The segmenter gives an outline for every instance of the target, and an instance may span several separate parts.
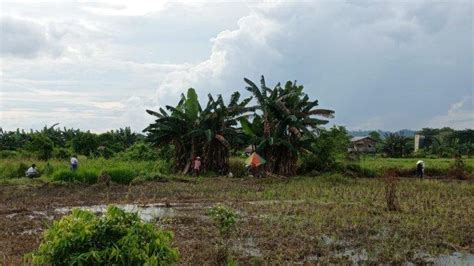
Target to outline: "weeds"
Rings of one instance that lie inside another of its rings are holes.
[[[236,227],[236,223],[237,215],[234,211],[222,205],[218,204],[209,210],[208,215],[213,219],[219,230],[222,239],[218,242],[217,249],[217,254],[216,259],[218,263],[222,263],[226,265],[237,265],[235,260],[230,253],[230,247],[229,240],[232,234]]]
[[[74,209],[71,214],[54,223],[49,229],[44,232],[44,238],[38,249],[26,257],[31,260],[33,265],[153,265],[169,265],[178,261],[179,253],[177,249],[172,246],[173,235],[171,232],[158,230],[151,224],[142,222],[136,213],[127,213],[114,206],[109,206],[105,215],[101,217],[97,217],[91,212],[78,209]]]
[[[398,179],[395,177],[389,177],[385,179],[386,183],[385,190],[385,197],[388,211],[398,211],[400,210],[400,206],[398,201],[397,192]]]

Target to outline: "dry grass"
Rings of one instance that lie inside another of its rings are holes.
[[[238,211],[239,217],[236,234],[231,240],[233,244],[232,255],[242,264],[289,264],[302,262],[311,263],[316,256],[320,262],[341,262],[346,258],[336,255],[349,249],[366,251],[369,260],[377,262],[399,262],[412,260],[416,252],[421,251],[433,254],[450,253],[454,251],[474,252],[474,209],[472,205],[474,197],[474,183],[469,181],[400,179],[397,183],[396,193],[400,210],[396,212],[387,211],[386,184],[383,179],[349,179],[339,176],[326,176],[313,178],[295,178],[290,180],[206,178],[197,183],[171,181],[167,183],[150,182],[129,186],[113,184],[108,187],[101,185],[88,186],[75,184],[61,185],[43,183],[3,185],[0,189],[0,258],[5,257],[14,262],[18,262],[22,255],[36,247],[40,238],[40,232],[21,234],[30,229],[43,229],[50,221],[44,216],[28,218],[33,211],[43,211],[57,219],[61,216],[53,211],[55,207],[128,202],[143,204],[157,202],[192,202],[203,203],[202,208],[190,209],[187,214],[156,222],[159,225],[175,231],[177,245],[180,249],[183,264],[213,264],[218,256],[215,245],[220,239],[213,222],[206,216],[208,206],[221,202]],[[8,218],[12,213],[19,213],[13,217]]]

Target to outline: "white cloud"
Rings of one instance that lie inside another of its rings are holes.
[[[474,127],[474,96],[466,96],[461,100],[451,105],[447,113],[447,114],[435,117],[430,121],[429,126],[434,127],[449,127],[457,129],[465,129]]]
[[[323,107],[336,109],[336,122],[353,128],[378,127],[385,129],[416,128],[439,113],[439,106],[447,106],[473,91],[472,8],[469,1],[434,2],[430,1],[293,1],[212,2],[128,1],[65,1],[49,2],[32,1],[7,1],[1,11],[9,18],[14,18],[31,33],[23,36],[18,27],[10,34],[15,41],[2,51],[0,102],[1,126],[7,128],[28,127],[53,122],[60,122],[64,125],[99,130],[130,125],[140,131],[150,119],[143,109],[176,103],[180,93],[191,87],[196,88],[202,100],[209,93],[228,95],[235,90],[243,91],[243,76],[257,81],[263,73],[271,86],[278,81],[295,80],[304,85],[311,97],[319,99]]]

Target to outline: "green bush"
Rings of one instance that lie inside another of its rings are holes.
[[[57,159],[68,159],[72,153],[69,151],[65,148],[54,148],[53,151],[53,157]]]
[[[2,159],[17,158],[19,156],[18,152],[11,150],[1,150],[0,153],[0,159]]]
[[[26,173],[25,173],[29,167],[25,163],[21,162],[20,163],[17,168],[16,176],[14,177],[25,177],[26,175]]]
[[[229,159],[229,171],[232,173],[233,177],[238,177],[236,178],[245,177],[247,173],[245,166],[245,160],[240,158],[233,157]]]
[[[173,232],[157,230],[151,223],[142,222],[136,213],[128,213],[115,206],[109,206],[105,215],[99,217],[89,211],[74,209],[71,214],[54,223],[51,227],[44,232],[42,241],[38,249],[28,256],[34,265],[170,265],[178,261],[179,255],[177,248],[172,247]]]
[[[76,171],[66,170],[63,170],[56,172],[52,175],[52,179],[55,181],[75,182],[80,182],[92,184],[97,182],[97,180],[98,174],[94,172],[90,171],[80,170]]]
[[[43,172],[44,175],[48,176],[52,176],[54,172],[54,168],[53,165],[48,162],[47,163],[44,168],[42,172]]]
[[[217,204],[209,210],[209,216],[211,216],[218,227],[220,232],[223,236],[227,236],[232,232],[235,227],[237,216],[237,214],[232,210],[220,204]]]
[[[168,182],[170,178],[169,177],[158,172],[150,172],[144,171],[140,173],[140,175],[133,179],[133,183],[138,183],[147,181],[151,181]]]
[[[128,148],[127,150],[120,154],[120,158],[124,159],[125,160],[157,160],[159,159],[159,155],[157,150],[153,148],[149,145],[144,143],[135,143],[135,144]]]
[[[110,176],[112,181],[123,184],[128,184],[137,176],[135,172],[129,169],[125,168],[112,168],[114,169],[107,170],[107,172]]]
[[[0,178],[5,179],[9,179],[18,177],[17,174],[17,169],[13,164],[9,163],[4,163],[6,164],[0,165]],[[24,176],[23,174],[22,176]]]

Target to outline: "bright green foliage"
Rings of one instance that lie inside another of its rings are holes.
[[[172,247],[173,232],[157,230],[151,223],[142,222],[136,213],[128,213],[114,206],[109,206],[106,215],[99,217],[88,211],[78,209],[74,209],[71,214],[54,223],[49,229],[44,232],[43,240],[38,249],[30,255],[34,265],[169,265],[178,261],[179,253],[177,249]]]
[[[321,129],[318,136],[313,142],[311,149],[312,152],[302,156],[300,170],[301,173],[310,173],[314,171],[320,172],[325,171],[334,171],[336,168],[339,161],[343,160],[346,156],[349,143],[349,136],[346,129],[343,127],[333,127],[329,130]]]
[[[153,148],[148,144],[147,143],[139,142],[140,143],[136,143],[127,149],[127,150],[120,154],[120,158],[122,159],[129,160],[158,160],[159,156],[158,151]]]
[[[213,207],[209,210],[209,215],[211,216],[218,227],[220,232],[223,236],[228,236],[235,228],[237,218],[237,214],[232,210],[222,205],[218,204]]]
[[[80,170],[75,171],[67,170],[62,170],[55,172],[52,176],[53,181],[57,181],[74,182],[72,181],[87,183],[92,184],[97,182],[98,173],[92,171],[88,171],[79,169]]]
[[[123,168],[113,168],[109,170],[107,170],[107,172],[110,176],[112,181],[123,184],[128,184],[137,176],[136,172],[129,168],[121,167]]]

